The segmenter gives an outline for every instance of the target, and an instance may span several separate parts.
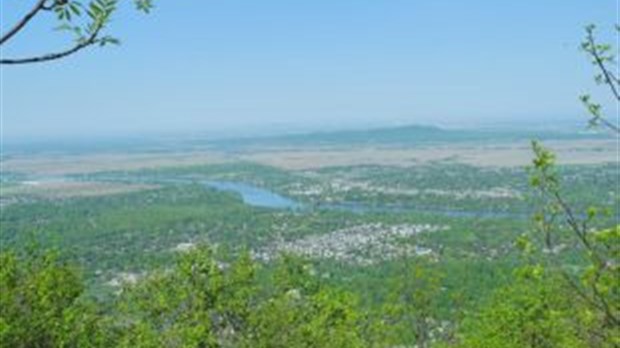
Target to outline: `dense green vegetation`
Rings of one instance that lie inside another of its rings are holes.
[[[232,263],[217,261],[211,249],[199,248],[180,257],[172,269],[155,273],[134,285],[126,285],[105,312],[97,311],[92,303],[80,296],[83,289],[76,272],[52,254],[34,254],[16,255],[12,252],[3,252],[0,274],[3,293],[1,311],[0,332],[3,344],[12,347],[54,346],[152,347],[382,347],[415,343],[419,346],[510,347],[614,347],[618,345],[613,331],[617,326],[600,326],[605,321],[585,303],[571,297],[565,282],[536,267],[524,267],[511,275],[512,280],[476,311],[462,310],[458,296],[448,299],[453,309],[449,314],[453,321],[442,321],[438,312],[443,280],[435,268],[422,261],[404,261],[398,265],[398,270],[383,287],[387,292],[379,307],[369,309],[361,305],[357,295],[327,282],[314,267],[295,258],[284,257],[268,270],[252,262],[247,254],[241,254]]]

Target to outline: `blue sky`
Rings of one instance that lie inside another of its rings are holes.
[[[420,123],[454,126],[513,123],[545,125],[561,120],[576,120],[584,115],[576,97],[583,92],[600,90],[591,81],[592,69],[578,48],[585,23],[599,23],[603,39],[615,40],[611,29],[617,15],[616,0],[534,0],[512,1],[482,0],[345,0],[281,1],[261,0],[191,0],[175,1],[157,0],[155,11],[145,17],[123,5],[109,30],[123,41],[122,46],[85,51],[62,61],[39,65],[2,67],[2,110],[4,138],[31,138],[197,132],[211,134],[292,131]],[[41,18],[2,49],[2,56],[9,57],[52,50],[71,44],[63,34],[49,30],[54,22]],[[1,1],[3,30],[27,7],[24,1]],[[613,116],[615,105],[601,93],[605,105]]]

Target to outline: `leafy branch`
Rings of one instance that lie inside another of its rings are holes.
[[[589,25],[585,27],[586,32],[586,36],[581,45],[581,49],[591,58],[591,63],[599,70],[595,77],[595,81],[599,84],[603,84],[608,87],[616,103],[620,103],[620,78],[613,72],[613,68],[617,66],[616,56],[613,52],[613,47],[608,44],[602,44],[597,41],[595,35],[596,26]],[[590,94],[580,96],[580,99],[586,108],[590,116],[589,122],[592,127],[600,124],[619,135],[620,129],[618,125],[611,122],[603,116],[601,105],[592,101]],[[620,26],[616,25],[615,29],[616,33],[620,35]]]
[[[555,157],[553,153],[536,142],[532,142],[535,155],[531,180],[532,186],[538,190],[546,204],[541,213],[535,215],[535,221],[539,230],[544,234],[544,246],[547,252],[552,254],[555,247],[551,237],[554,229],[556,216],[562,216],[566,225],[589,260],[589,266],[582,276],[581,282],[575,281],[573,276],[561,266],[561,262],[556,258],[551,258],[555,267],[579,297],[596,310],[602,312],[605,322],[616,327],[620,325],[620,305],[618,301],[618,284],[609,283],[609,280],[620,276],[620,266],[616,263],[619,251],[617,242],[620,242],[620,226],[596,231],[590,228],[589,223],[597,216],[597,210],[593,208],[588,209],[587,213],[582,217],[575,212],[562,195],[559,177],[555,169]]]
[[[69,0],[39,0],[28,13],[0,38],[0,45],[4,45],[13,39],[23,28],[27,26],[34,17],[44,12],[54,13],[60,25],[56,27],[57,30],[71,32],[74,36],[74,45],[64,50],[29,57],[13,58],[0,58],[0,64],[23,64],[43,62],[60,59],[78,52],[90,46],[105,46],[109,44],[120,44],[119,40],[115,37],[103,34],[104,29],[109,25],[113,13],[117,10],[118,0],[92,0],[85,5],[83,1]],[[153,7],[152,0],[134,0],[136,9],[147,14]]]

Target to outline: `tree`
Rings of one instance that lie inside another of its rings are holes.
[[[555,164],[555,155],[535,141],[532,147],[535,155],[531,180],[532,186],[536,188],[543,203],[541,211],[534,217],[540,236],[539,248],[544,251],[542,265],[561,275],[573,294],[584,305],[581,315],[590,319],[591,326],[588,330],[588,340],[595,346],[603,346],[620,347],[620,337],[616,334],[620,327],[620,231],[620,225],[617,220],[618,208],[616,201],[613,207],[590,207],[581,213],[564,197],[562,183]],[[612,71],[612,67],[616,62],[611,45],[597,43],[594,35],[595,27],[591,25],[586,27],[586,36],[581,47],[591,59],[598,72],[594,77],[597,83],[607,86],[616,103],[620,103],[620,80]],[[591,126],[601,126],[611,132],[617,137],[620,136],[620,128],[603,115],[601,105],[593,102],[588,94],[580,97],[589,112]],[[585,266],[577,271],[567,268],[564,261],[557,252],[557,241],[561,238],[567,238],[572,252],[581,258]],[[616,25],[616,31],[620,32],[620,28]]]
[[[147,279],[126,288],[121,296],[119,318],[123,318],[122,325],[116,325],[116,346],[125,347],[363,347],[362,336],[355,298],[348,293],[332,288],[322,286],[310,272],[311,268],[302,260],[292,257],[283,257],[276,269],[271,271],[271,287],[261,286],[256,276],[257,266],[246,253],[236,257],[234,263],[226,264],[216,261],[213,251],[203,246],[183,256],[172,270],[154,273]]]
[[[250,326],[240,346],[265,348],[278,347],[316,347],[353,348],[367,346],[363,340],[362,318],[357,309],[358,305],[356,297],[349,293],[340,289],[323,285],[314,274],[312,267],[302,259],[293,256],[283,255],[277,265],[272,277],[273,290],[257,303],[251,314],[249,322]]]
[[[578,317],[589,317],[590,325],[586,328],[592,346],[603,347],[607,344],[612,347],[620,347],[620,338],[617,334],[620,324],[620,266],[618,262],[620,255],[620,225],[601,227],[594,225],[594,221],[601,209],[597,207],[589,207],[585,213],[578,213],[563,196],[560,178],[555,169],[555,157],[552,152],[544,148],[540,144],[534,143],[535,156],[532,183],[538,190],[543,203],[542,209],[535,217],[540,242],[536,244],[540,253],[540,265],[553,274],[560,274],[575,300],[582,304],[582,311]],[[570,251],[581,259],[582,268],[577,270],[567,267],[566,260],[557,252],[559,239],[564,239],[566,244],[571,245]],[[526,249],[534,248],[526,242]]]
[[[542,274],[528,273],[522,272],[511,286],[499,290],[493,297],[488,305],[479,312],[466,319],[463,325],[467,333],[460,346],[464,348],[567,348],[588,347],[571,321],[571,317],[574,312],[574,303],[560,283],[553,280],[545,279]]]
[[[400,275],[391,280],[390,291],[384,311],[384,319],[392,329],[388,331],[396,336],[387,338],[394,344],[403,344],[403,341],[415,342],[416,347],[427,348],[441,337],[434,337],[437,332],[437,302],[441,292],[441,276],[437,274],[437,270],[432,268],[429,260],[421,257],[416,260],[402,258],[400,262]]]
[[[0,38],[0,48],[13,41],[20,31],[30,24],[35,17],[48,14],[55,16],[58,23],[56,29],[70,33],[74,39],[73,46],[60,51],[27,57],[10,58],[0,57],[0,64],[23,64],[45,62],[60,59],[72,55],[90,46],[102,46],[121,43],[118,39],[105,33],[118,4],[119,0],[91,0],[87,2],[75,0],[37,0],[31,9],[20,19],[9,28]],[[153,8],[152,0],[133,0],[137,10],[147,13]]]
[[[534,217],[535,227],[533,235],[523,235],[516,241],[527,260],[524,266],[516,270],[514,283],[498,292],[488,305],[479,313],[465,320],[461,342],[461,347],[550,347],[620,347],[620,281],[620,226],[617,219],[618,207],[589,207],[582,211],[566,198],[556,160],[555,154],[537,142],[533,142],[534,159],[531,169],[531,184],[537,191],[541,209]],[[597,43],[594,33],[596,27],[588,25],[582,48],[591,59],[597,70],[595,77],[596,83],[607,86],[615,102],[620,102],[618,93],[620,85],[619,77],[612,73],[615,59],[611,45]],[[579,97],[588,110],[590,126],[601,126],[616,136],[620,135],[619,127],[604,116],[600,104],[594,103],[589,95]],[[560,252],[562,244],[570,246],[565,253]]]
[[[234,346],[245,331],[250,309],[250,304],[254,296],[254,280],[255,266],[247,254],[239,256],[233,264],[226,265],[215,260],[213,251],[207,247],[200,247],[195,250],[183,255],[172,270],[164,272],[156,272],[136,285],[128,286],[121,295],[120,316],[126,318],[126,324],[118,328],[120,335],[119,347],[217,347]]]
[[[37,248],[31,248],[20,255],[11,251],[0,251],[0,347],[91,347],[108,346],[102,330],[102,319],[88,303],[80,300],[84,287],[81,277],[74,268],[60,260],[57,253],[50,251],[42,251]]]

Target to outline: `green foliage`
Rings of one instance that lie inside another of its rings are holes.
[[[182,256],[173,270],[154,274],[136,285],[127,285],[121,296],[122,317],[126,318],[127,324],[122,333],[120,347],[220,347],[223,341],[235,341],[238,333],[244,331],[250,310],[249,308],[254,292],[253,288],[254,268],[247,255],[240,257],[233,265],[224,265],[216,261],[211,250],[204,246]]]
[[[257,267],[245,253],[230,264],[217,262],[211,249],[201,247],[182,256],[174,269],[154,274],[135,285],[129,285],[124,289],[119,301],[119,316],[124,322],[115,329],[120,347],[362,347],[362,342],[355,299],[345,292],[319,286],[303,261],[286,256],[272,274],[274,287],[270,289],[259,289],[256,275]]]
[[[250,317],[251,329],[242,346],[249,347],[362,347],[361,317],[358,311],[358,302],[352,294],[339,290],[334,287],[326,287],[317,279],[315,271],[311,265],[296,257],[283,255],[271,276],[271,282],[275,286],[264,299],[258,303],[257,307]]]
[[[591,227],[600,210],[592,206],[580,215],[565,199],[555,168],[553,154],[534,142],[535,157],[533,161],[532,184],[541,194],[544,204],[541,210],[535,217],[536,226],[542,234],[542,238],[533,239],[540,241],[537,245],[539,253],[538,258],[544,267],[554,274],[562,276],[571,296],[580,300],[584,305],[580,312],[575,313],[587,318],[589,322],[594,324],[587,327],[587,335],[598,344],[606,343],[616,346],[620,343],[615,332],[620,326],[620,273],[618,263],[620,240],[620,225],[609,227]],[[565,260],[557,255],[558,240],[574,245],[572,253],[581,260],[577,269],[569,269]]]
[[[416,261],[404,259],[400,261],[400,276],[392,278],[389,285],[390,293],[384,306],[383,313],[383,321],[390,326],[392,330],[386,331],[393,337],[388,337],[386,341],[396,344],[416,343],[418,347],[427,347],[434,340],[437,329],[444,330],[437,327],[437,302],[440,296],[441,288],[441,280],[436,270],[430,265],[428,260],[422,259]]]
[[[348,294],[331,288],[325,288],[312,292],[306,292],[300,289],[292,289],[286,292],[277,292],[268,299],[262,302],[251,317],[252,330],[242,346],[249,347],[363,347],[362,332],[359,323],[360,318],[355,309],[356,303],[355,299]]]
[[[10,251],[0,252],[0,342],[3,347],[94,347],[103,345],[105,341],[100,331],[100,319],[91,306],[81,302],[79,298],[85,288],[76,270],[60,260],[55,252],[41,253],[37,248],[30,248],[23,256]]]
[[[55,29],[71,32],[74,36],[75,41],[80,44],[86,44],[92,42],[104,46],[108,44],[120,44],[119,39],[106,35],[100,35],[101,31],[109,25],[113,14],[118,9],[118,0],[92,0],[87,3],[80,1],[55,1],[52,8],[61,24]],[[147,13],[153,8],[152,0],[134,0],[135,5],[138,10]],[[78,22],[77,18],[81,18],[86,13],[86,18]]]
[[[517,281],[509,287],[503,289],[496,294],[485,309],[467,319],[463,325],[463,331],[467,333],[461,338],[462,342],[459,346],[466,348],[547,348],[590,347],[580,335],[579,329],[574,324],[572,320],[576,304],[566,291],[559,280],[551,281],[544,279],[539,270],[534,269],[524,272],[530,275],[526,277],[518,277]]]

